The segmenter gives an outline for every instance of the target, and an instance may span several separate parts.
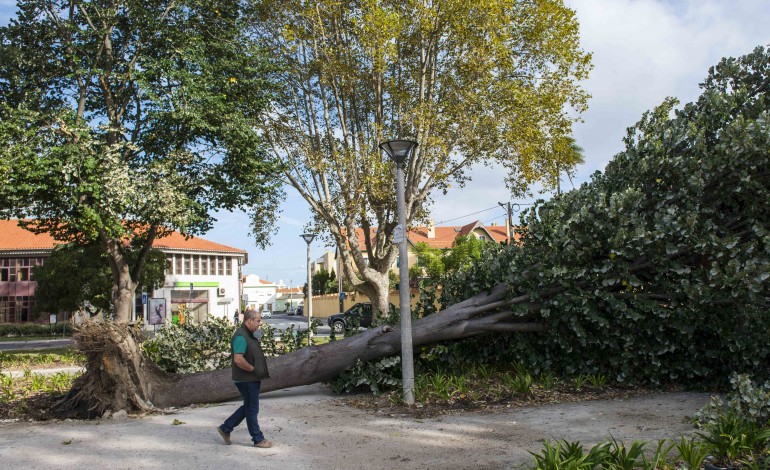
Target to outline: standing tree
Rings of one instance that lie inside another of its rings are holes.
[[[338,288],[336,275],[334,270],[328,271],[322,267],[319,271],[312,275],[312,279],[313,295],[322,295],[334,292],[336,292]]]
[[[273,217],[277,196],[273,189],[275,164],[264,156],[254,125],[270,97],[266,56],[243,33],[241,3],[231,0],[222,2],[118,0],[94,1],[54,0],[20,1],[17,17],[0,30],[0,156],[3,184],[0,188],[0,217],[29,218],[21,222],[29,231],[50,233],[57,240],[97,246],[105,255],[111,271],[111,301],[116,321],[128,321],[134,292],[154,240],[176,229],[188,234],[204,232],[213,225],[212,210],[252,207],[256,226]]]
[[[583,153],[584,149],[578,145],[573,137],[569,136],[565,136],[553,140],[550,145],[550,149],[553,155],[549,162],[551,165],[551,176],[545,179],[544,184],[546,189],[555,187],[557,195],[561,194],[561,176],[564,171],[571,183],[574,175],[574,170],[577,165],[584,163]]]
[[[45,264],[34,268],[34,274],[37,284],[35,291],[35,315],[47,312],[71,312],[82,310],[92,316],[110,311],[111,305],[112,276],[108,265],[105,260],[106,256],[98,246],[58,245],[46,260]],[[154,248],[149,252],[138,283],[142,290],[150,291],[162,287],[165,281],[165,270],[167,261],[163,252]]]
[[[587,96],[578,84],[590,70],[590,55],[580,49],[576,16],[561,1],[477,0],[342,1],[262,0],[257,9],[256,35],[284,62],[279,82],[284,85],[275,107],[261,126],[277,157],[285,163],[285,178],[311,206],[317,224],[324,228],[339,249],[345,278],[369,298],[381,313],[388,310],[388,272],[398,253],[391,236],[396,225],[393,165],[381,156],[377,143],[394,138],[414,138],[420,145],[405,166],[406,224],[424,217],[434,190],[446,192],[452,183],[462,186],[469,178],[465,171],[475,163],[498,163],[508,170],[512,190],[520,192],[545,175],[545,161],[554,157],[545,144],[556,137],[569,135],[574,117],[585,109]]]

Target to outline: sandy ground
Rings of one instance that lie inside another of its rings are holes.
[[[237,402],[181,409],[171,414],[134,418],[112,418],[88,422],[66,421],[37,423],[21,422],[0,424],[0,468],[89,469],[183,468],[332,469],[475,469],[528,468],[534,461],[527,451],[539,451],[545,439],[564,439],[592,444],[611,435],[620,440],[655,440],[694,432],[687,418],[708,401],[707,394],[687,393],[659,394],[620,400],[586,402],[484,412],[462,413],[427,419],[395,418],[346,406],[324,386],[315,385],[265,394],[261,401],[260,423],[264,433],[275,445],[270,449],[259,449],[252,446],[244,423],[233,432],[233,445],[225,446],[214,428],[238,406]],[[183,422],[174,426],[174,419]]]

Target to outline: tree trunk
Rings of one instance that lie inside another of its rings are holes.
[[[90,322],[82,326],[75,336],[76,344],[88,357],[86,373],[76,381],[71,391],[55,406],[54,415],[61,417],[94,418],[110,411],[126,410],[130,412],[141,412],[156,408],[180,407],[196,403],[221,402],[238,398],[238,391],[232,384],[230,369],[182,375],[167,374],[143,356],[138,348],[139,330],[130,326],[105,322]],[[262,381],[263,392],[327,381],[355,365],[358,359],[365,361],[398,354],[400,350],[400,332],[398,328],[383,326],[345,339],[318,346],[307,347],[292,353],[267,359],[271,377]],[[415,321],[413,325],[413,345],[417,346],[443,341],[468,337],[492,331],[535,332],[544,330],[542,325],[514,317],[510,310],[499,310],[511,304],[525,302],[529,299],[502,300],[508,287],[499,284],[489,292],[481,294],[433,315]]]
[[[376,271],[376,275],[367,275],[363,284],[356,286],[357,290],[368,297],[371,302],[374,309],[374,314],[379,317],[386,317],[390,314],[389,303],[389,296],[390,288],[389,277],[387,273],[383,274]]]
[[[117,281],[112,288],[112,297],[114,312],[114,320],[117,322],[128,323],[132,317],[131,312],[136,289],[136,284],[131,277],[128,264],[127,264],[118,272]]]

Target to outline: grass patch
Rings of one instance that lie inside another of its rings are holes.
[[[73,347],[48,348],[47,349],[6,351],[0,352],[0,370],[8,369],[17,370],[47,368],[57,367],[80,366],[84,365],[85,361],[85,357]]]
[[[44,420],[49,418],[48,414],[52,404],[70,389],[74,380],[81,375],[80,371],[75,373],[59,372],[52,374],[43,374],[35,373],[26,368],[22,377],[11,377],[5,374],[0,374],[0,419],[19,419],[30,418]]]

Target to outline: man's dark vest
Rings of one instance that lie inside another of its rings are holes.
[[[243,355],[246,361],[255,368],[253,372],[246,371],[237,366],[234,361],[234,352],[232,363],[232,380],[242,382],[254,382],[269,377],[266,360],[259,341],[255,339],[243,323],[236,331],[233,337],[233,341],[236,336],[242,336],[246,340],[247,346],[246,351]]]

